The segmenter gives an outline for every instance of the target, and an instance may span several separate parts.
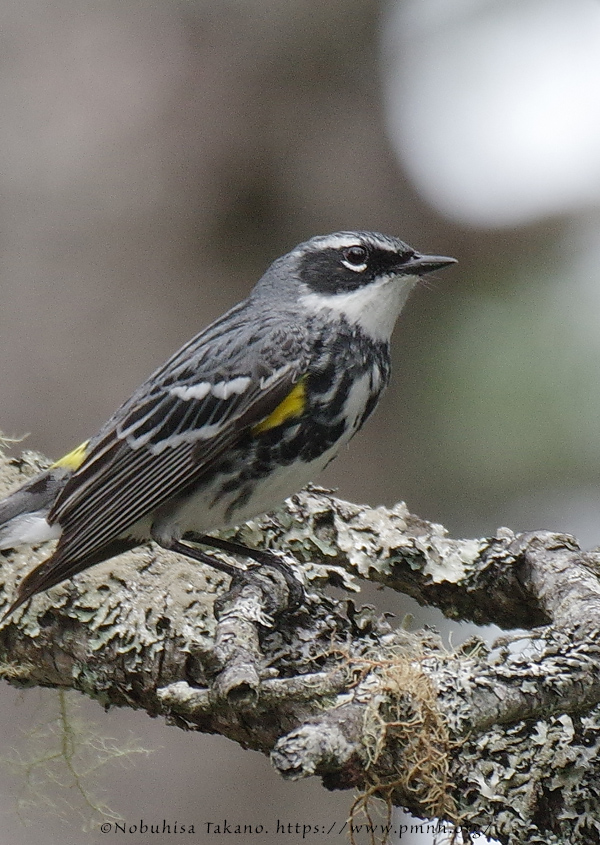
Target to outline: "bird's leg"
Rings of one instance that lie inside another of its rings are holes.
[[[266,660],[261,648],[261,629],[272,629],[279,614],[289,611],[291,592],[283,576],[272,569],[261,575],[258,571],[252,572],[226,563],[184,541],[172,538],[156,536],[156,541],[160,546],[218,569],[232,576],[231,584],[228,590],[215,598],[213,607],[217,624],[215,629],[213,659],[210,666],[203,667],[208,676],[214,675],[211,686],[214,693],[220,698],[226,699],[233,708],[245,709],[256,704],[262,680],[269,675],[265,674]]]
[[[233,577],[238,577],[245,572],[240,568],[227,563],[206,552],[203,551],[187,543],[174,539],[160,539],[156,538],[156,542],[163,548],[193,559],[225,573]]]
[[[202,535],[191,532],[186,532],[185,538],[195,543],[212,547],[235,555],[239,555],[250,559],[261,565],[277,564],[281,562],[278,554],[270,550],[261,550],[248,547],[240,543],[230,540],[213,537],[209,535]]]
[[[282,554],[271,550],[258,550],[233,541],[187,531],[184,537],[194,543],[210,546],[229,553],[249,558],[260,565],[274,568],[284,577],[290,594],[290,609],[297,609],[304,602],[304,591],[299,580],[288,563],[282,559]]]

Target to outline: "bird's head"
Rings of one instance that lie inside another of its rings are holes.
[[[264,277],[264,284],[277,286],[280,292],[293,299],[302,307],[316,313],[332,311],[374,339],[388,340],[398,316],[411,290],[422,276],[455,263],[455,258],[422,254],[397,238],[372,232],[356,231],[317,236],[300,244],[289,253],[276,261]]]

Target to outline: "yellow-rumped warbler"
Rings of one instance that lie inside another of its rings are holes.
[[[241,523],[274,507],[314,478],[361,427],[374,408],[390,377],[389,339],[401,309],[420,276],[455,262],[454,258],[422,255],[396,238],[369,232],[343,232],[311,238],[274,262],[246,299],[198,334],[162,366],[111,417],[98,434],[0,502],[0,549],[58,538],[56,552],[26,576],[8,614],[37,593],[47,589],[97,563],[152,539],[165,548],[231,572],[232,568],[193,544],[241,552],[263,563],[264,553],[207,536],[207,532]]]

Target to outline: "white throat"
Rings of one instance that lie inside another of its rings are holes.
[[[401,275],[393,274],[382,278],[370,285],[349,292],[337,294],[321,294],[312,291],[300,297],[300,303],[313,312],[330,310],[344,316],[350,325],[356,325],[365,334],[376,341],[389,341],[397,319],[412,289],[418,281],[418,277],[411,275]]]

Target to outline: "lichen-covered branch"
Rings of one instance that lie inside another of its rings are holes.
[[[438,816],[508,843],[600,843],[600,642],[599,554],[581,552],[573,538],[546,532],[516,535],[504,528],[492,539],[452,540],[441,527],[410,514],[404,505],[372,509],[341,501],[315,487],[291,499],[277,512],[241,527],[235,538],[245,544],[283,550],[295,560],[306,598],[298,609],[290,597],[290,583],[273,568],[247,572],[232,584],[219,572],[149,546],[104,563],[38,597],[11,617],[0,631],[2,673],[9,682],[78,689],[108,705],[137,707],[196,731],[218,732],[271,756],[274,766],[288,779],[318,775],[328,788],[362,790],[363,802],[376,795],[426,817]],[[477,639],[449,654],[431,632],[408,634],[350,598],[362,580],[373,580],[437,607],[452,618],[501,625],[508,633],[491,648]],[[50,550],[42,547],[3,553],[1,605],[8,606],[20,578]],[[40,457],[28,453],[0,469],[0,493],[42,465]],[[329,583],[347,589],[348,599],[335,600],[326,594]]]

